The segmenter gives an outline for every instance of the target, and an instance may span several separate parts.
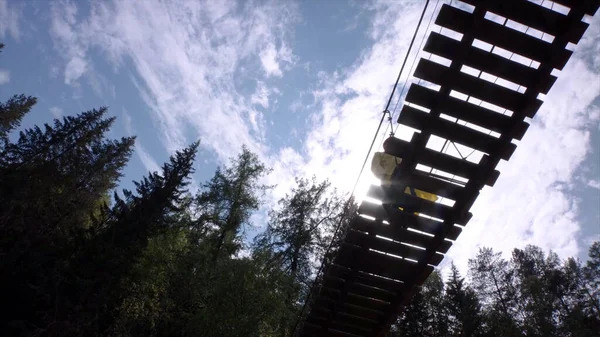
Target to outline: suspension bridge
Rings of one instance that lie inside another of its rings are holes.
[[[417,130],[409,141],[391,136],[383,143],[383,155],[393,157],[396,163],[387,183],[370,186],[367,196],[382,203],[363,202],[343,233],[343,238],[332,261],[324,266],[318,277],[318,285],[311,290],[293,336],[383,336],[414,294],[441,261],[472,216],[469,211],[484,186],[493,186],[500,174],[496,168],[500,160],[509,160],[516,149],[515,140],[521,140],[529,126],[525,118],[533,118],[543,103],[540,97],[548,93],[557,79],[553,72],[564,68],[572,54],[571,46],[579,42],[589,25],[583,19],[595,14],[600,4],[600,0],[552,0],[540,4],[524,0],[462,0],[443,5],[435,17],[435,25],[441,28],[439,33],[431,31],[422,49],[431,56],[420,59],[412,75],[420,83],[411,83],[396,123]],[[442,150],[449,143],[467,150],[467,156],[450,154]],[[441,151],[428,146],[432,138],[444,140]]]

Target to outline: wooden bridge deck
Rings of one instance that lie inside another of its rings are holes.
[[[484,185],[493,186],[499,175],[496,167],[500,160],[509,160],[516,148],[513,139],[521,140],[529,125],[524,119],[534,117],[542,103],[537,94],[547,94],[556,80],[552,73],[553,69],[563,70],[572,53],[566,45],[578,43],[588,26],[582,19],[587,15],[594,15],[600,5],[600,0],[553,0],[558,4],[569,8],[566,15],[525,0],[461,0],[472,10],[443,5],[435,21],[437,25],[461,34],[460,40],[433,32],[429,36],[423,50],[450,61],[448,66],[421,58],[413,76],[424,81],[424,85],[412,84],[407,94],[398,122],[418,130],[409,142],[396,138],[388,138],[384,144],[384,152],[402,158],[400,178],[395,179],[391,187],[371,186],[367,196],[381,201],[382,205],[365,202],[360,206],[332,263],[325,268],[320,288],[311,296],[307,312],[296,336],[382,336],[418,288],[442,260],[471,217],[470,209]],[[433,135],[477,151],[483,155],[477,163],[437,151],[426,146]],[[402,193],[406,186],[435,194],[453,202],[450,206]],[[417,169],[418,164],[461,178],[464,183],[456,183]],[[499,83],[461,72],[465,66],[498,78]],[[477,104],[450,95],[454,92],[464,94],[489,104]],[[507,51],[530,61],[520,63],[505,57]],[[501,53],[480,48],[482,41],[505,52]],[[504,25],[488,19],[489,14],[505,18]],[[490,107],[489,103],[508,112],[503,115]],[[439,86],[439,90],[432,89],[426,82]],[[509,82],[514,85],[500,85]]]

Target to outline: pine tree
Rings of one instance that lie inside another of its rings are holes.
[[[519,299],[523,306],[519,309],[524,318],[523,323],[523,328],[527,336],[547,336],[556,335],[557,331],[557,319],[559,312],[559,307],[558,305],[562,295],[557,290],[558,283],[561,282],[562,274],[560,269],[561,263],[557,255],[551,252],[548,256],[538,247],[529,245],[523,250],[515,249],[511,260],[512,268],[515,272],[515,280],[516,286],[519,292]]]
[[[0,102],[0,150],[1,152],[8,142],[8,134],[14,129],[18,128],[22,119],[31,109],[37,103],[37,98],[23,95],[13,95],[7,102],[3,103]],[[0,43],[0,54],[5,44]]]
[[[405,308],[392,329],[393,335],[411,337],[422,336],[437,337],[448,336],[448,330],[449,326],[448,315],[444,302],[444,284],[439,273],[435,270],[428,278],[423,285],[413,297]]]
[[[465,282],[464,278],[462,278],[456,266],[452,262],[449,279],[446,283],[445,298],[445,303],[449,316],[449,336],[460,336],[469,337],[482,336],[483,332],[482,329],[481,306],[478,298],[476,294]]]
[[[580,262],[572,257],[563,262],[562,269],[563,277],[554,282],[554,286],[559,296],[560,301],[559,308],[560,318],[559,335],[564,336],[594,336],[594,334],[590,334],[589,328],[585,326],[588,315],[585,312],[585,299],[584,292],[581,291],[585,284],[582,267]]]
[[[573,259],[567,260],[564,268],[566,276],[567,291],[569,295],[566,300],[568,304],[569,310],[563,315],[564,319],[561,330],[568,332],[567,336],[597,337],[600,326],[600,242],[594,242],[589,250],[589,255],[587,263],[583,266],[577,261]]]
[[[423,286],[423,293],[425,301],[425,305],[426,309],[429,313],[429,320],[427,330],[427,335],[432,336],[444,336],[448,334],[449,322],[447,309],[444,302],[444,292],[445,294],[444,283],[440,274],[435,270],[428,278]]]
[[[22,131],[16,143],[8,143],[0,159],[0,201],[5,206],[0,213],[0,231],[9,231],[12,238],[26,235],[30,239],[36,236],[47,238],[50,232],[65,238],[71,236],[71,231],[85,226],[90,214],[98,208],[98,201],[104,198],[107,192],[113,188],[121,175],[120,171],[131,156],[134,138],[123,138],[117,141],[104,139],[104,135],[113,123],[115,118],[104,118],[106,108],[85,112],[75,117],[65,117],[63,121],[55,120],[53,126],[45,124],[44,131],[38,127]],[[2,247],[9,247],[8,243]]]
[[[6,312],[2,326],[11,331],[45,331],[62,306],[58,304],[65,281],[65,269],[69,264],[71,258],[90,235],[90,215],[97,212],[108,191],[114,187],[131,153],[134,138],[126,138],[116,141],[103,138],[115,119],[104,118],[105,108],[66,118],[61,121],[55,120],[53,126],[45,125],[44,130],[38,127],[23,131],[16,142],[7,142],[0,156],[0,202],[4,205],[0,211],[0,255],[4,256],[0,264],[0,286],[3,298],[21,298]],[[61,326],[57,323],[53,328]]]
[[[312,254],[316,254],[316,260],[322,256],[331,238],[331,231],[343,213],[341,198],[330,191],[330,184],[327,180],[318,184],[313,176],[312,181],[300,178],[296,178],[296,187],[284,198],[279,201],[279,209],[270,213],[270,221],[260,244],[268,246],[275,252],[277,260],[290,275],[301,282],[307,282],[314,267],[311,261]]]
[[[594,316],[598,319],[600,319],[600,241],[596,241],[589,247],[589,258],[583,270],[583,274],[585,281],[585,290],[587,297],[589,300],[589,308],[590,314]]]
[[[204,190],[196,197],[196,204],[200,212],[199,232],[209,232],[214,246],[213,251],[213,261],[217,259],[220,255],[229,256],[236,254],[240,249],[242,244],[241,235],[244,226],[250,225],[250,215],[259,209],[261,196],[269,186],[260,184],[260,179],[270,172],[255,155],[244,146],[241,153],[237,158],[231,159],[230,166],[224,169],[218,168],[213,178],[203,186]]]
[[[186,187],[190,176],[193,172],[193,165],[198,143],[194,143],[189,147],[175,153],[162,167],[162,172],[153,172],[136,184],[136,193],[124,190],[124,200],[115,194],[115,204],[106,215],[104,219],[97,219],[102,224],[96,227],[98,232],[75,258],[71,265],[70,273],[75,276],[68,298],[71,308],[78,308],[78,321],[69,323],[76,327],[73,334],[93,335],[106,333],[112,329],[118,321],[118,308],[123,309],[124,295],[129,293],[136,263],[141,258],[150,240],[154,237],[172,229],[179,224],[179,214],[185,206]]]
[[[392,329],[394,332],[394,336],[411,337],[419,337],[426,336],[426,331],[428,326],[429,314],[426,308],[424,295],[422,289],[419,289],[413,296],[406,307],[403,310],[395,325]]]
[[[199,254],[194,256],[198,259],[188,264],[194,272],[182,273],[177,276],[178,280],[172,284],[172,297],[177,304],[174,312],[169,315],[173,320],[160,328],[165,336],[175,335],[217,337],[256,336],[274,336],[278,334],[280,316],[285,312],[283,288],[282,284],[287,277],[279,270],[269,270],[264,268],[264,261],[256,258],[232,258],[220,257],[217,264],[213,263],[211,254]],[[183,279],[178,278],[182,275]]]
[[[486,324],[488,329],[487,333],[491,336],[522,336],[521,329],[522,317],[518,305],[517,294],[513,286],[514,273],[510,268],[508,262],[501,257],[499,253],[495,253],[491,248],[481,248],[475,259],[469,259],[469,272],[473,283],[473,287],[483,302],[485,308],[484,313]]]
[[[282,271],[267,265],[265,257],[255,256],[243,258],[236,257],[237,246],[243,239],[240,230],[242,225],[248,224],[251,211],[258,207],[260,195],[266,187],[258,183],[259,178],[267,172],[255,156],[244,148],[239,157],[233,160],[230,167],[219,170],[200,193],[189,204],[185,200],[180,202],[186,205],[177,218],[178,228],[175,233],[171,230],[152,240],[141,261],[133,269],[138,271],[131,279],[132,290],[121,305],[121,313],[116,319],[112,333],[121,336],[157,334],[167,336],[177,335],[196,336],[260,336],[276,333],[283,302],[282,284],[287,279]]]
[[[298,301],[305,297],[312,281],[312,274],[317,266],[311,261],[321,261],[335,227],[344,215],[345,205],[340,196],[330,189],[330,183],[326,181],[318,183],[313,176],[312,180],[297,178],[296,185],[288,195],[279,201],[279,208],[269,213],[270,220],[265,232],[255,240],[255,252],[271,255],[269,260],[280,267],[289,277],[289,282],[285,289],[288,317],[282,319],[281,326],[282,335],[288,335],[290,327],[298,310]]]
[[[150,238],[146,247],[135,261],[125,281],[121,294],[123,298],[117,309],[118,313],[114,319],[114,323],[109,330],[109,336],[157,336],[158,330],[163,329],[167,322],[179,320],[177,315],[179,307],[182,303],[168,293],[178,272],[177,268],[180,258],[189,248],[190,243],[187,230],[183,228],[172,228]]]
[[[37,100],[35,97],[20,95],[13,95],[6,103],[0,103],[0,151],[3,150],[8,142],[8,134],[13,130],[19,127],[22,119],[31,109],[36,104]]]

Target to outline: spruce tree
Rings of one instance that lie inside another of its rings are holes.
[[[229,337],[244,336],[255,337],[280,335],[278,325],[281,315],[285,312],[284,301],[285,295],[282,291],[286,277],[281,271],[264,269],[265,261],[253,257],[233,258],[220,257],[217,264],[213,263],[211,254],[204,255],[200,253],[195,256],[199,259],[189,264],[193,272],[179,272],[171,287],[171,295],[177,305],[173,307],[174,311],[168,315],[174,319],[158,329],[165,336],[184,336]]]
[[[522,250],[515,249],[511,260],[512,268],[515,274],[515,286],[518,290],[521,306],[519,310],[523,318],[523,331],[528,336],[547,336],[556,335],[559,310],[560,293],[557,287],[562,278],[561,263],[557,255],[551,252],[548,256],[538,247],[529,245]]]
[[[475,292],[466,284],[465,280],[460,274],[454,263],[452,263],[449,278],[446,283],[445,294],[445,304],[449,317],[449,336],[460,336],[469,337],[482,336],[483,332],[482,329],[481,306],[478,298]]]
[[[19,95],[15,95],[8,99],[8,101],[4,103],[0,102],[0,151],[2,151],[8,141],[8,136],[10,132],[19,127],[21,120],[31,109],[37,103],[37,98],[21,94]],[[0,43],[0,54],[5,44]]]
[[[239,156],[233,160],[230,166],[219,170],[194,199],[179,202],[186,205],[175,219],[178,227],[151,240],[139,263],[133,267],[137,271],[131,278],[131,284],[135,286],[121,305],[121,314],[116,318],[113,331],[115,335],[128,336],[132,334],[146,335],[153,334],[168,336],[176,335],[197,336],[262,336],[277,332],[278,317],[282,311],[282,283],[287,279],[280,270],[269,267],[265,262],[266,257],[253,256],[243,258],[235,255],[243,239],[241,227],[248,224],[251,211],[258,207],[261,195],[266,187],[258,181],[266,171],[255,155],[244,148]]]
[[[22,132],[16,142],[8,144],[0,159],[1,185],[0,200],[5,206],[0,213],[0,231],[8,231],[13,238],[26,235],[30,240],[37,236],[48,239],[48,233],[53,233],[65,239],[72,239],[72,231],[80,229],[88,224],[89,215],[98,208],[98,201],[104,198],[107,192],[114,188],[121,175],[120,171],[126,164],[131,154],[134,141],[131,137],[118,140],[108,140],[103,137],[114,122],[114,118],[105,118],[106,108],[82,113],[74,117],[66,117],[62,121],[54,120],[53,126],[46,124],[43,130],[37,126]]]
[[[4,257],[0,263],[0,286],[3,298],[19,298],[11,308],[3,307],[8,311],[3,317],[2,326],[10,331],[25,331],[43,333],[65,307],[60,304],[66,280],[66,269],[72,258],[91,235],[90,215],[98,211],[109,190],[113,188],[121,175],[121,171],[131,154],[134,139],[107,140],[104,136],[114,122],[114,118],[105,118],[106,108],[55,121],[52,126],[36,127],[22,131],[16,142],[6,142],[0,157],[0,202],[4,205],[0,211],[0,254]],[[58,323],[53,325],[53,330],[62,326]]]
[[[400,315],[395,325],[392,329],[393,335],[410,337],[423,336],[448,336],[448,330],[449,326],[447,310],[444,304],[444,284],[439,273],[434,271],[411,299]]]
[[[425,300],[422,288],[413,295],[406,307],[404,308],[395,325],[392,329],[394,332],[394,336],[411,337],[417,337],[426,336],[426,332],[428,327],[428,322],[430,319],[430,315],[427,311],[425,303]]]
[[[341,197],[331,188],[329,181],[319,182],[313,176],[312,180],[297,178],[296,185],[289,194],[279,201],[279,208],[269,213],[270,219],[267,228],[263,234],[256,239],[254,250],[263,254],[271,254],[270,260],[289,276],[288,283],[285,290],[287,307],[287,318],[282,318],[281,327],[282,335],[290,334],[289,330],[299,309],[298,304],[301,299],[305,298],[312,281],[312,275],[317,266],[313,261],[322,261],[324,253],[330,241],[335,227],[344,215],[345,205]]]
[[[444,283],[440,274],[435,270],[428,278],[422,288],[424,299],[425,307],[429,314],[429,317],[427,327],[426,334],[430,336],[442,336],[447,335],[449,326],[447,309],[444,302],[444,294],[445,290]]]
[[[31,109],[36,104],[37,100],[35,97],[27,96],[21,94],[12,96],[8,101],[0,104],[0,151],[3,150],[8,142],[8,136],[10,132],[19,127],[22,119]]]
[[[254,153],[243,147],[240,156],[232,158],[229,166],[225,168],[218,168],[213,178],[203,186],[203,191],[196,196],[196,206],[199,210],[200,217],[196,230],[202,233],[209,233],[213,247],[213,260],[217,260],[220,255],[229,256],[236,254],[242,246],[241,234],[245,226],[250,225],[250,217],[253,211],[257,211],[260,205],[260,198],[269,187],[259,182],[269,171]]]
[[[588,260],[583,270],[583,274],[585,281],[585,292],[589,301],[589,313],[600,320],[600,241],[596,241],[589,247]]]
[[[332,231],[343,212],[343,203],[340,198],[335,192],[330,190],[330,183],[325,181],[318,183],[313,176],[312,180],[297,178],[296,185],[288,195],[279,201],[279,209],[270,212],[270,221],[264,234],[256,244],[270,247],[275,252],[276,258],[285,271],[302,283],[306,283],[315,266],[311,263],[313,256],[317,262],[323,254],[330,240]]]
[[[77,328],[73,330],[74,334],[95,335],[109,333],[115,326],[119,316],[118,309],[124,309],[123,302],[125,295],[131,291],[131,280],[135,280],[135,263],[141,259],[150,239],[174,228],[178,224],[179,214],[185,206],[186,187],[193,172],[193,166],[198,144],[194,143],[189,147],[177,152],[163,165],[160,173],[153,172],[136,184],[136,193],[124,190],[124,199],[115,194],[115,204],[105,215],[103,219],[97,219],[100,224],[96,234],[75,258],[70,267],[69,274],[74,275],[72,287],[67,297],[72,308],[78,308],[78,320],[70,323]]]
[[[593,243],[589,250],[588,260],[583,267],[579,261],[571,258],[567,260],[564,267],[565,275],[565,287],[569,295],[565,301],[569,310],[563,315],[564,319],[561,330],[569,332],[570,336],[596,337],[600,328],[600,244],[599,241]]]
[[[502,258],[500,253],[495,253],[491,248],[481,248],[474,259],[469,259],[469,272],[473,283],[473,287],[485,305],[484,313],[489,336],[521,336],[522,313],[518,309],[518,303],[517,294],[513,286],[513,282],[514,274],[507,261]]]

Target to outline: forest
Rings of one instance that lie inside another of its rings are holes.
[[[104,106],[27,129],[20,129],[20,122],[36,105],[37,98],[18,93],[0,104],[0,332],[1,336],[291,336],[321,263],[329,261],[336,250],[328,251],[329,242],[338,242],[343,233],[334,230],[345,225],[354,209],[354,202],[334,189],[329,182],[310,178],[297,178],[294,186],[269,213],[265,223],[253,223],[252,216],[266,206],[264,196],[272,187],[261,183],[271,170],[245,146],[194,193],[189,187],[199,146],[198,141],[174,153],[158,172],[150,172],[135,182],[135,190],[121,190],[117,187],[134,149],[135,137],[109,139],[108,133],[115,121]],[[468,262],[468,273],[463,276],[453,264],[445,277],[434,271],[390,329],[388,336],[600,336],[600,242],[592,244],[586,263],[573,258],[562,259],[533,245],[511,251],[510,257],[484,247]],[[249,228],[265,228],[252,241],[246,234]]]

